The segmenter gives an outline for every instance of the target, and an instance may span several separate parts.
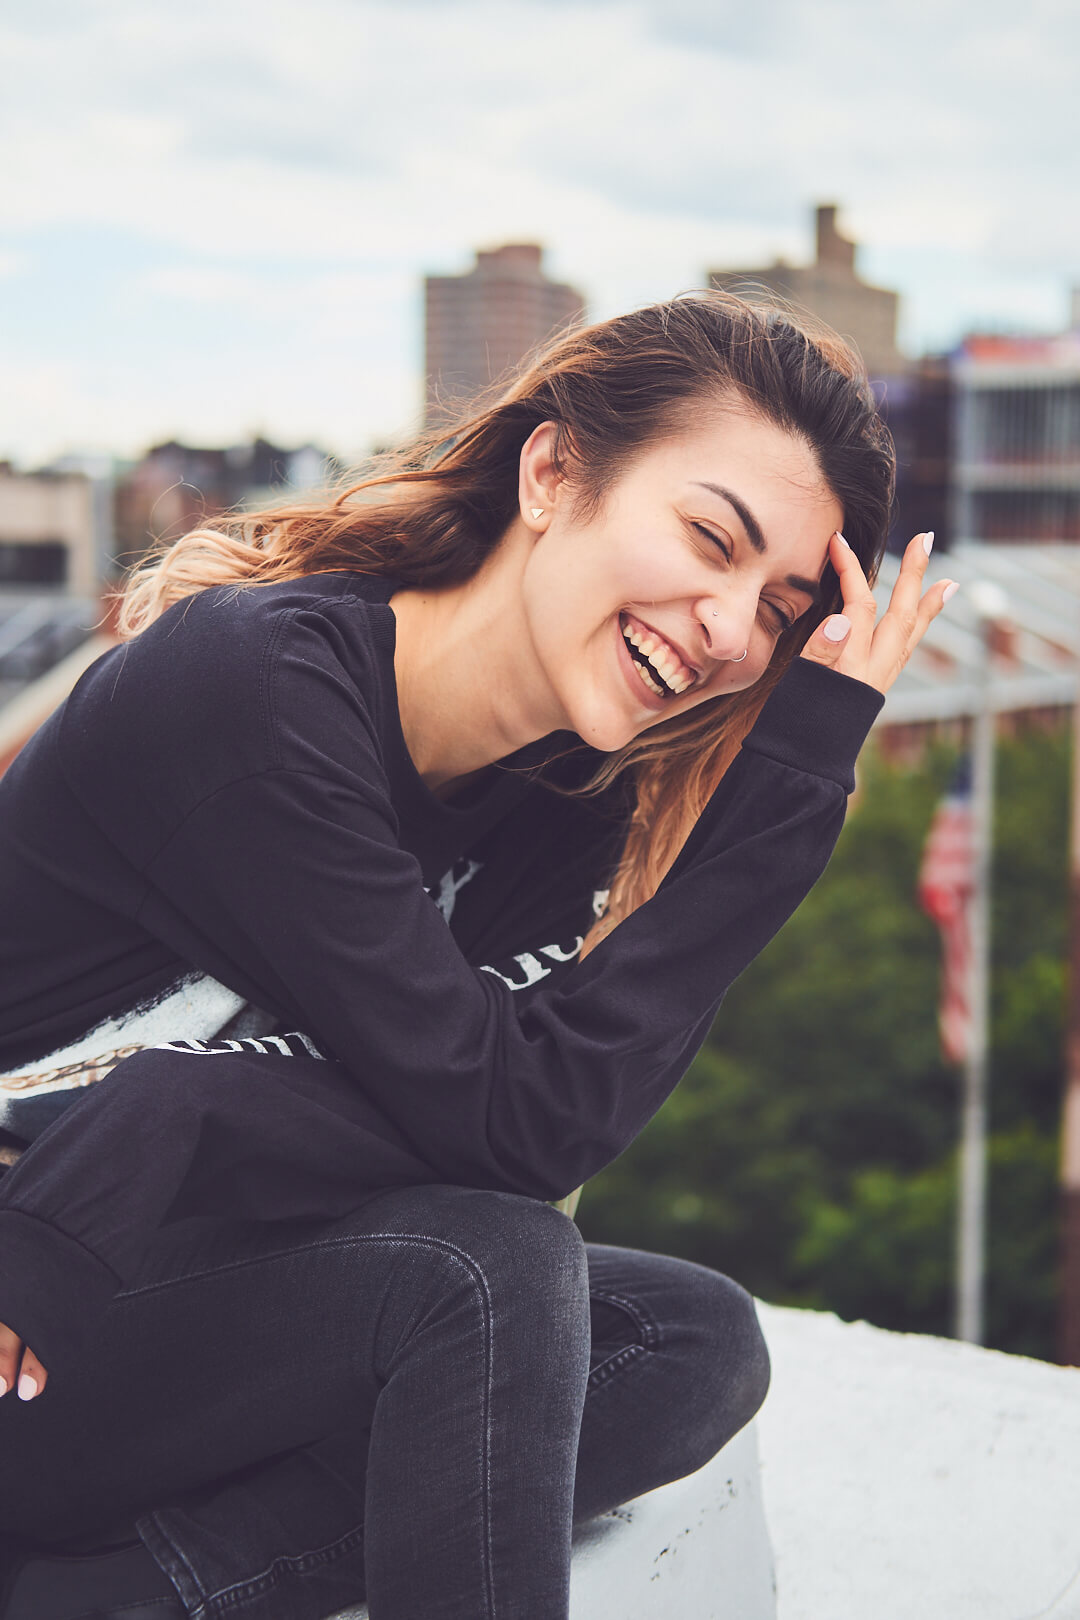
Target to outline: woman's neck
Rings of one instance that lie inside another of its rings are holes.
[[[441,589],[408,588],[395,593],[390,602],[397,623],[395,669],[401,727],[411,757],[426,786],[443,797],[461,780],[557,728],[560,723],[547,682],[539,668],[522,611],[521,575],[532,539],[524,525],[515,525],[479,573],[463,585]]]

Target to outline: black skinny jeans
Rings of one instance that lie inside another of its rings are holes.
[[[376,1620],[566,1620],[571,1525],[704,1465],[757,1410],[768,1386],[768,1357],[749,1295],[724,1276],[684,1261],[584,1243],[571,1220],[532,1198],[446,1186],[425,1186],[384,1192],[341,1220],[278,1225],[189,1218],[158,1234],[135,1282],[117,1297],[80,1370],[54,1377],[35,1401],[0,1400],[0,1526],[11,1536],[46,1545],[132,1520],[196,1620],[318,1620],[366,1598]]]

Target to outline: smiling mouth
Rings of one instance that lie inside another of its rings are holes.
[[[666,699],[678,697],[687,691],[697,680],[696,672],[686,666],[676,651],[656,632],[626,613],[621,613],[619,621],[623,640],[644,686],[654,695]]]

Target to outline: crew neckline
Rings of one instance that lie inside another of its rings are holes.
[[[397,621],[390,600],[396,591],[406,588],[403,582],[383,576],[358,575],[358,594],[373,608],[372,623],[383,658],[384,704],[384,744],[387,754],[386,763],[399,805],[409,819],[439,820],[445,828],[488,827],[523,798],[533,785],[532,769],[542,763],[548,751],[543,737],[492,763],[490,780],[475,787],[462,802],[438,797],[425,783],[410,754],[401,723],[395,663]]]

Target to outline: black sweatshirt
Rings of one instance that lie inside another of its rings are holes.
[[[174,607],[139,637],[99,659],[0,781],[0,1077],[47,1055],[205,975],[284,1030],[301,1030],[326,1061],[296,1065],[297,1080],[266,1087],[245,1083],[217,1100],[194,1082],[183,1128],[127,1126],[101,1136],[105,1103],[145,1053],[86,1091],[52,1124],[9,1087],[3,1124],[16,1139],[38,1138],[0,1183],[0,1314],[45,1360],[68,1349],[63,1312],[44,1303],[47,1284],[70,1291],[92,1318],[133,1271],[148,1235],[162,1220],[201,1212],[191,1188],[209,1186],[200,1157],[216,1139],[215,1176],[228,1176],[222,1130],[245,1167],[231,1212],[266,1220],[346,1209],[385,1185],[438,1180],[556,1199],[581,1183],[624,1150],[678,1082],[708,1030],[726,989],[790,915],[823,870],[842,823],[856,754],[884,700],[874,688],[799,658],[783,677],[659,891],[581,963],[574,958],[625,837],[626,785],[592,799],[553,791],[587,779],[598,758],[563,734],[502,762],[461,802],[430,795],[408,757],[396,708],[392,583],[341,571],[273,587],[210,589]],[[282,1190],[281,1152],[291,1139],[309,1172],[298,1200]],[[173,1123],[186,1098],[168,1090]],[[82,1122],[98,1157],[79,1147]]]

